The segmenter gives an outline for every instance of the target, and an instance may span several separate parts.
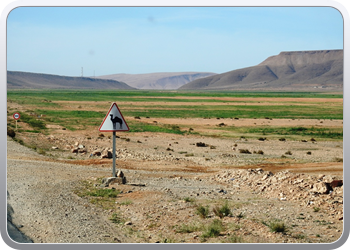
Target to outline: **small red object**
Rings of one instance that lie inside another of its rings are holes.
[[[16,112],[16,113],[13,114],[13,118],[16,120],[20,119],[20,114]]]

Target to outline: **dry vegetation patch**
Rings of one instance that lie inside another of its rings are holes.
[[[19,152],[8,153],[8,159],[15,160],[21,159],[48,163],[64,163],[65,172],[54,176],[63,181],[81,181],[74,193],[89,207],[99,206],[103,210],[115,231],[122,231],[132,242],[161,243],[235,243],[286,242],[295,243],[336,241],[342,232],[342,187],[335,187],[332,193],[318,194],[313,191],[316,184],[342,178],[343,165],[342,161],[343,151],[342,139],[300,135],[264,134],[247,130],[256,127],[302,128],[307,130],[312,127],[333,130],[342,129],[342,120],[330,119],[305,119],[245,118],[233,116],[229,118],[180,118],[148,117],[136,115],[124,116],[136,131],[127,133],[117,133],[116,168],[123,171],[127,180],[125,185],[114,184],[108,187],[100,187],[101,178],[111,176],[112,158],[102,158],[104,151],[111,151],[112,143],[111,133],[98,132],[99,115],[103,118],[111,103],[104,101],[54,101],[45,109],[63,111],[96,111],[96,117],[88,117],[89,125],[71,116],[58,121],[46,116],[38,118],[45,122],[46,128],[34,133],[30,123],[21,122],[14,138],[18,142],[41,151],[41,155],[23,155]],[[187,99],[205,101],[189,103],[193,105],[211,105],[210,100],[233,102],[256,102],[258,106],[282,104],[297,102],[308,104],[342,105],[342,99],[322,98],[270,98],[198,97],[192,96]],[[132,97],[119,103],[126,109],[152,110],[141,105],[155,106],[165,104],[161,102],[131,101],[138,97]],[[12,113],[15,108],[28,113],[21,105],[9,101],[8,126],[13,129]],[[31,176],[52,175],[52,170],[33,172]],[[175,106],[186,105],[190,102],[177,102]],[[79,125],[68,128],[68,121]],[[141,130],[146,125],[153,125],[147,130]],[[184,97],[170,97],[175,100]]]

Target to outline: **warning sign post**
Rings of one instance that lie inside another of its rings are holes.
[[[112,103],[112,104],[104,119],[99,128],[100,133],[101,132],[113,132],[113,172],[112,176],[116,178],[116,169],[115,165],[116,157],[116,131],[129,131],[129,128],[116,103]]]
[[[16,132],[17,130],[17,122],[20,118],[20,114],[17,112],[13,114],[13,118],[15,119],[16,123]]]

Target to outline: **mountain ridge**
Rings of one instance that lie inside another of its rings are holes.
[[[323,89],[342,90],[343,86],[343,50],[321,50],[317,51],[286,51],[274,56],[270,56],[258,65],[235,70],[193,81],[179,88],[181,90],[236,90],[302,90],[319,88]]]
[[[99,79],[87,77],[75,77],[63,76],[48,74],[26,72],[16,71],[7,71],[7,89],[131,89],[135,89],[125,83],[113,80]]]
[[[98,78],[103,79],[111,79],[121,81],[127,83],[128,85],[138,89],[147,89],[172,90],[177,89],[187,83],[197,79],[203,78],[209,76],[214,75],[217,73],[205,72],[154,72],[156,73],[134,74],[123,74],[125,73],[108,75],[98,76]]]

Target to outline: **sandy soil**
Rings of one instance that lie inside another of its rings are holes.
[[[111,133],[101,133],[96,129],[69,131],[57,125],[50,125],[46,134],[22,133],[16,136],[26,144],[45,150],[40,152],[26,148],[8,138],[8,189],[11,195],[10,202],[15,211],[13,219],[16,224],[22,225],[21,230],[35,242],[112,242],[116,243],[135,242],[151,243],[160,242],[198,243],[203,242],[245,242],[249,243],[268,242],[294,243],[307,242],[334,242],[341,236],[343,224],[343,187],[335,187],[332,193],[315,193],[314,188],[317,183],[343,179],[343,141],[322,140],[318,141],[281,141],[273,138],[263,141],[252,138],[231,137],[227,138],[202,136],[193,134],[183,135],[156,133],[117,133],[116,168],[123,171],[127,180],[125,185],[114,184],[104,188],[100,187],[101,178],[111,176],[112,160],[93,155],[94,151],[112,147]],[[238,126],[264,125],[283,126],[315,126],[342,127],[342,121],[296,120],[268,119],[157,119],[157,123],[187,125],[197,130],[210,131],[219,123]],[[84,183],[103,189],[114,188],[123,192],[115,198],[113,207],[106,209],[91,202],[91,198],[77,196],[73,190],[84,189]],[[206,228],[216,219],[221,221],[223,227],[219,235],[212,237],[205,237]],[[232,215],[220,218],[214,213],[215,206],[222,206],[225,202],[229,205]],[[271,232],[268,226],[273,221],[283,222],[289,229],[282,233]],[[209,207],[209,215],[202,219],[196,212],[199,206]],[[80,146],[86,150],[82,153],[72,153],[72,149]],[[114,213],[118,215],[119,224],[110,220]],[[240,153],[240,149],[247,149],[251,154]],[[203,147],[196,146],[200,141]]]

